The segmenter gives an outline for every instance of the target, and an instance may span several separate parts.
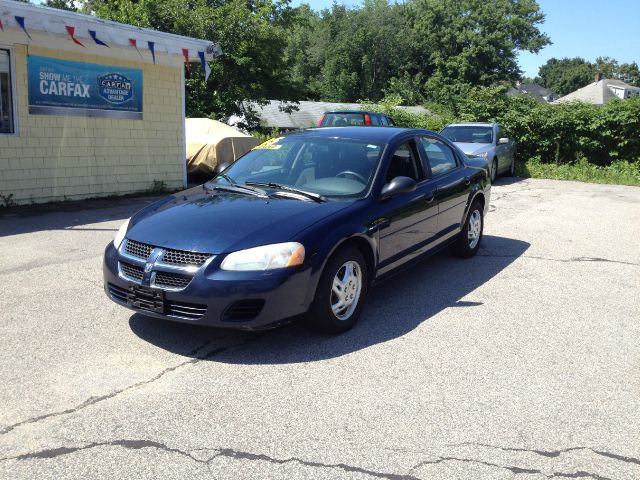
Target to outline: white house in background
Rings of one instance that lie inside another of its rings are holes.
[[[640,97],[640,87],[634,87],[620,80],[610,79],[603,79],[599,73],[594,82],[567,95],[553,102],[555,104],[577,101],[598,105],[602,105],[607,103],[614,98],[618,98],[624,100],[633,97]]]

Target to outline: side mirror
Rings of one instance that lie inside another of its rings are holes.
[[[381,200],[389,198],[399,194],[412,192],[416,190],[417,184],[415,180],[409,177],[403,176],[398,176],[393,178],[390,182],[383,186],[380,196]]]
[[[498,140],[498,144],[508,144],[509,142],[509,138],[505,137],[503,137]]]

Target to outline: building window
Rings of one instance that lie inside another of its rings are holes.
[[[8,50],[0,49],[0,134],[15,134],[14,109],[12,83],[10,54]]]

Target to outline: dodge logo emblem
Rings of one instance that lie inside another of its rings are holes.
[[[144,270],[147,273],[151,272],[153,265],[152,263],[146,263]]]

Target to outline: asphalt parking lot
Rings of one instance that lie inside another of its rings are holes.
[[[337,338],[316,334],[296,324],[273,331],[254,334],[220,331],[144,318],[109,301],[102,290],[101,253],[123,220],[150,199],[89,202],[89,208],[0,214],[0,319],[2,330],[0,360],[0,479],[270,478],[439,479],[552,478],[638,479],[640,470],[640,188],[552,181],[501,179],[494,188],[481,253],[471,260],[458,260],[443,252],[375,288],[358,327]]]

